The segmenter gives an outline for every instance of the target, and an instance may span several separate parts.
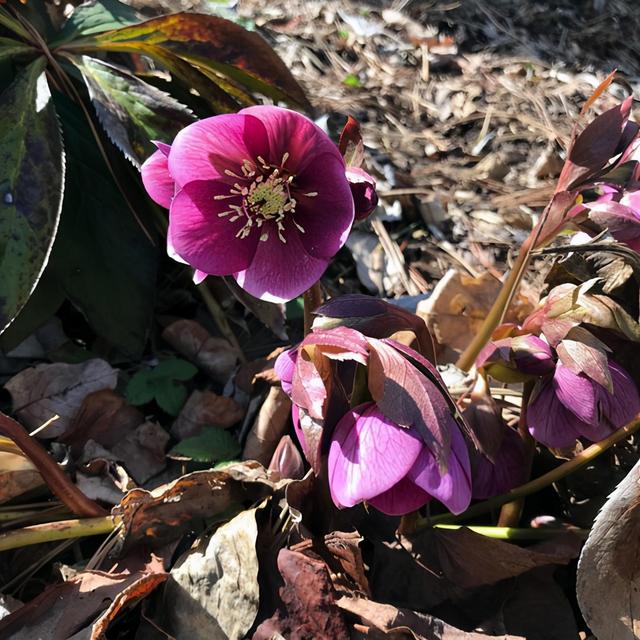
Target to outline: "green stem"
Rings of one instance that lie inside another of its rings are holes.
[[[605,439],[586,448],[572,459],[562,464],[545,474],[512,490],[505,494],[500,495],[474,505],[458,516],[446,514],[425,519],[421,522],[420,528],[426,528],[444,523],[448,524],[464,520],[487,513],[506,503],[519,499],[536,492],[558,481],[594,460],[613,445],[624,440],[640,428],[640,413],[635,418]]]
[[[35,525],[12,531],[0,535],[0,551],[8,550],[41,543],[110,533],[115,529],[116,525],[112,516],[81,519],[76,519],[44,524]]]
[[[547,539],[570,532],[586,540],[589,533],[589,529],[569,528],[523,528],[482,526],[468,525],[470,526],[439,524],[434,528],[449,530],[457,530],[462,528],[466,528],[474,532],[484,536],[496,539],[509,540],[534,540]]]
[[[4,26],[17,35],[18,35],[26,40],[31,42],[32,40],[31,36],[27,29],[24,28],[19,21],[13,18],[5,9],[0,7],[0,25]]]

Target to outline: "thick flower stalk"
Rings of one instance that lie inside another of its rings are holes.
[[[440,500],[451,512],[459,513],[466,509],[471,499],[471,477],[468,450],[461,431],[463,423],[436,369],[418,352],[392,340],[367,337],[351,328],[340,326],[332,329],[313,331],[297,348],[281,354],[275,366],[283,388],[292,397],[294,425],[306,456],[318,473],[323,473],[325,459],[330,492],[334,502],[340,509],[365,502],[390,515],[402,515],[420,508],[433,498]],[[374,326],[378,326],[379,316],[373,314]]]
[[[169,209],[168,251],[171,256],[194,267],[197,282],[207,275],[230,275],[249,293],[261,299],[279,302],[297,297],[319,279],[330,260],[345,242],[357,212],[344,161],[338,149],[326,134],[309,119],[293,111],[272,106],[256,106],[231,114],[220,115],[195,122],[181,131],[171,145],[158,144],[158,149],[142,166],[142,178],[149,195],[159,204]],[[368,184],[358,205],[370,207],[373,196]],[[358,173],[357,194],[361,191],[363,177]]]

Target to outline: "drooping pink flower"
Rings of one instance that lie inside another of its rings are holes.
[[[341,419],[332,435],[328,459],[329,486],[334,503],[341,507],[351,507],[364,501],[389,515],[401,515],[420,508],[432,498],[438,499],[453,513],[460,513],[468,507],[471,494],[470,466],[467,449],[457,425],[453,424],[451,434],[451,452],[446,473],[442,473],[433,455],[416,429],[399,426],[382,414],[375,402],[368,402],[354,408]]]
[[[232,275],[246,291],[262,299],[280,302],[295,298],[318,280],[330,260],[345,242],[354,218],[354,202],[341,154],[326,134],[309,119],[293,111],[272,106],[258,106],[245,109],[236,114],[227,114],[201,120],[188,126],[177,135],[170,149],[162,148],[151,156],[142,168],[143,182],[151,197],[161,205],[170,207],[168,238],[169,252],[196,269],[196,278],[207,275]]]
[[[640,412],[640,397],[636,386],[629,374],[619,364],[609,359],[608,366],[613,388],[613,393],[584,373],[575,373],[567,366],[558,362],[553,376],[546,376],[537,382],[527,409],[527,425],[532,436],[546,446],[558,448],[569,446],[577,439],[581,437],[593,442],[603,439],[628,422]]]

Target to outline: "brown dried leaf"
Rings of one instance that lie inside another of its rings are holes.
[[[416,311],[417,315],[423,318],[438,343],[459,352],[463,350],[478,331],[501,289],[501,282],[487,272],[475,278],[450,269],[439,282],[429,298],[419,303]],[[520,292],[515,298],[505,318],[505,322],[521,322],[533,309],[533,302]]]
[[[205,372],[214,380],[223,384],[228,381],[237,363],[237,354],[235,350],[225,339],[211,336],[207,330],[194,320],[181,319],[166,327],[161,336],[179,353]]]
[[[364,563],[359,545],[364,538],[356,531],[350,533],[338,532],[333,532],[324,536],[324,543],[327,549],[336,559],[346,574],[363,594],[369,597],[371,596],[368,580],[366,576]]]
[[[586,622],[599,640],[632,640],[640,635],[640,562],[637,550],[637,542],[640,531],[640,462],[638,462],[612,493],[596,518],[579,560],[577,576],[577,594],[579,605]]]
[[[247,438],[242,455],[243,460],[255,459],[265,466],[269,465],[276,448],[282,437],[286,432],[290,422],[291,408],[291,401],[280,387],[273,386],[269,390],[266,398],[261,407]]]
[[[226,640],[230,638],[242,638],[250,629],[257,614],[259,605],[258,560],[256,549],[258,531],[255,508],[241,513],[216,531],[205,544],[184,554],[172,570],[165,591],[166,612],[165,619],[169,631],[178,638],[188,638],[192,640]]]
[[[30,490],[43,485],[44,482],[39,472],[30,460],[22,455],[3,451],[0,451],[0,504],[4,503]]]
[[[285,485],[289,481],[273,482],[264,468],[258,462],[249,461],[231,465],[219,470],[201,471],[188,474],[169,484],[161,486],[151,492],[141,489],[134,489],[126,494],[119,505],[114,509],[114,513],[122,516],[126,546],[145,542],[155,548],[181,536],[195,518],[212,517],[227,510],[234,505],[255,501],[272,493],[274,489]]]
[[[118,372],[102,359],[92,359],[83,363],[77,364],[56,363],[50,364],[42,364],[23,370],[11,379],[5,386],[12,396],[14,411],[27,428],[34,430],[58,414],[58,419],[45,429],[40,437],[47,438],[57,437],[66,432],[87,395],[100,389],[114,389],[117,383]]]
[[[171,434],[176,438],[181,440],[198,434],[204,426],[211,426],[223,428],[228,428],[240,421],[243,417],[245,412],[243,408],[231,398],[220,396],[208,390],[200,391],[195,390],[190,396],[171,427]]]
[[[316,640],[332,640],[349,637],[349,631],[343,615],[336,604],[336,594],[332,585],[328,569],[325,563],[299,552],[281,548],[279,553],[277,563],[285,585],[279,589],[283,607],[273,617],[263,622],[254,633],[253,640],[270,640],[274,637],[283,636],[290,640],[305,640],[309,638]]]
[[[94,623],[98,625],[98,631],[86,636],[92,640],[101,640],[105,637],[102,631],[121,609],[133,600],[146,595],[154,588],[166,579],[166,574],[156,574],[152,576],[140,572],[134,573],[109,574],[101,571],[86,571],[75,576],[66,582],[49,587],[33,600],[0,621],[0,637],[15,640],[33,640],[37,638],[49,638],[53,640],[65,640],[74,636],[83,630],[89,630]]]

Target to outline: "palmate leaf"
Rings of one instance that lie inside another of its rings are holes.
[[[57,117],[44,71],[47,61],[42,57],[24,69],[0,96],[0,274],[0,332],[8,326],[26,302],[34,289],[46,265],[56,233],[62,205],[64,181],[64,152]]]
[[[159,140],[170,143],[179,130],[193,121],[194,117],[190,110],[166,93],[144,82],[124,69],[86,56],[71,59],[81,71],[97,114],[109,137],[137,167],[156,149],[150,140]]]
[[[178,13],[149,20],[142,23],[95,35],[70,43],[68,49],[88,52],[94,50],[134,52],[147,52],[149,47],[159,47],[216,75],[225,77],[233,84],[242,84],[246,90],[259,92],[278,100],[283,99],[308,109],[309,104],[303,91],[287,67],[263,38],[228,20],[215,16],[190,13]]]

